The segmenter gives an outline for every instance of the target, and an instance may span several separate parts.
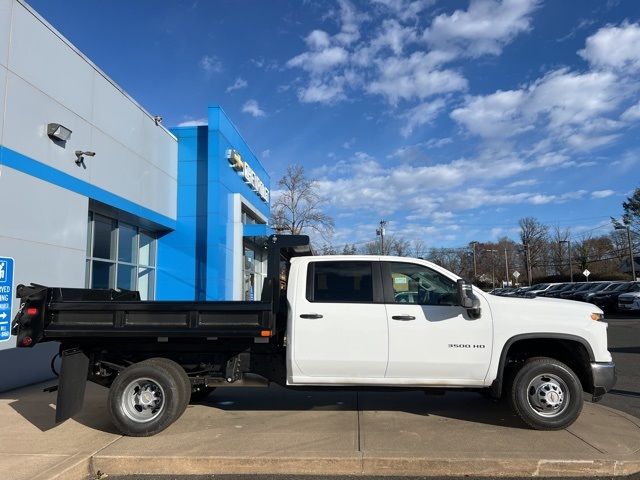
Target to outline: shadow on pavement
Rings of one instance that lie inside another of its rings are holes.
[[[15,399],[8,405],[28,422],[43,432],[53,429],[60,425],[55,422],[56,392],[43,392],[43,385],[29,387],[17,396],[16,392],[0,395],[0,399]],[[107,389],[96,385],[91,385],[92,388],[88,388],[85,397],[84,407],[80,413],[73,417],[74,421],[93,429],[108,433],[120,434],[111,423],[106,410],[106,395]]]
[[[426,394],[421,390],[398,390],[388,391],[367,389],[363,390],[332,391],[316,390],[287,390],[281,387],[271,387],[267,389],[229,389],[225,391],[220,389],[212,393],[198,404],[217,408],[224,411],[236,411],[251,410],[255,411],[350,410],[372,413],[391,411],[404,412],[423,417],[434,416],[504,427],[528,429],[524,423],[512,413],[506,401],[496,401],[474,392],[448,392],[441,395]]]
[[[421,390],[406,391],[397,389],[392,391],[367,390],[290,390],[276,386],[268,388],[235,388],[219,389],[197,403],[191,404],[190,409],[198,405],[221,411],[233,412],[252,411],[361,411],[366,415],[392,411],[404,412],[421,417],[434,416],[496,426],[523,429],[527,428],[511,411],[505,401],[497,402],[474,392],[450,392],[440,395],[427,395]],[[9,403],[12,409],[37,428],[43,432],[56,428],[55,417],[56,392],[44,392],[41,387],[25,389],[23,394],[0,397],[16,399]],[[111,422],[106,409],[107,389],[90,383],[87,389],[83,410],[72,420],[93,429],[108,433],[118,433]]]

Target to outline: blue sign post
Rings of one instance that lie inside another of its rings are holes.
[[[0,341],[7,341],[11,338],[10,327],[12,318],[13,286],[14,258],[0,257]]]

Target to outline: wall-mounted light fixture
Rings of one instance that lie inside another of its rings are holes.
[[[49,123],[47,126],[47,132],[48,136],[60,141],[65,142],[70,138],[72,131],[66,127],[60,124],[56,123]]]
[[[86,170],[86,166],[84,162],[84,156],[91,156],[91,157],[95,156],[95,152],[87,151],[82,151],[79,150],[75,151],[76,158],[77,157],[75,161],[76,165],[80,167],[81,165]]]

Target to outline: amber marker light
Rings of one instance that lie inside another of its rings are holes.
[[[595,321],[603,321],[604,319],[604,314],[600,313],[591,313],[591,319]]]

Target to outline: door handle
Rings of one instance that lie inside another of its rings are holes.
[[[415,316],[407,315],[394,315],[396,316],[392,316],[393,321],[394,320],[407,321],[415,320],[416,317]]]
[[[300,314],[300,318],[307,319],[318,319],[323,318],[323,315],[314,313],[310,314]]]

